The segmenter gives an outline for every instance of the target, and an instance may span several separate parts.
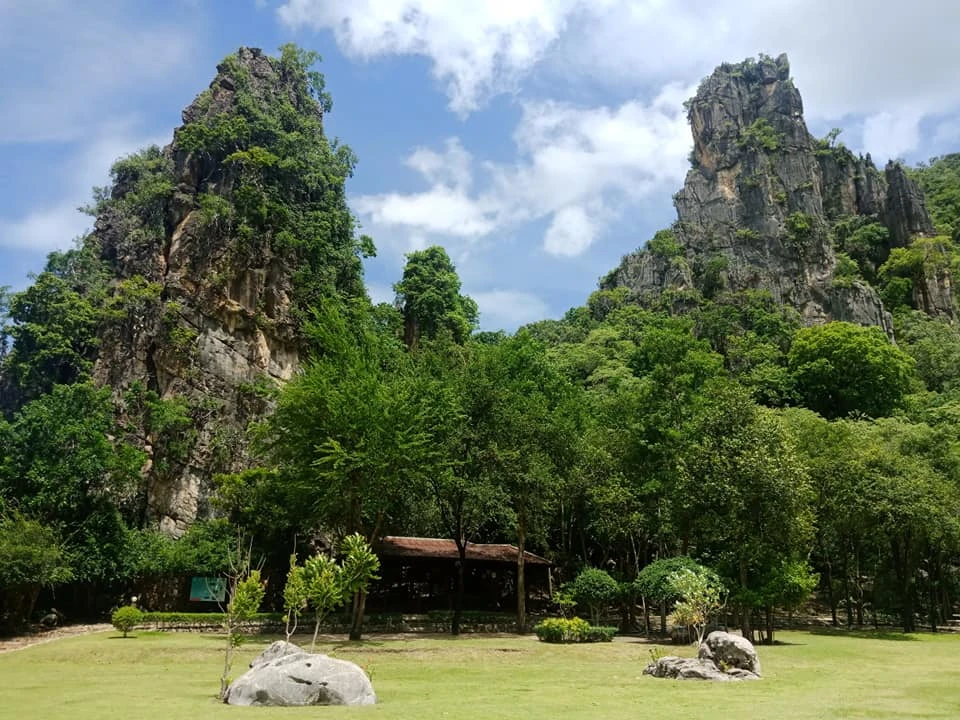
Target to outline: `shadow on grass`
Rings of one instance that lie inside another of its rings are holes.
[[[809,630],[810,634],[819,635],[879,640],[900,641],[916,641],[920,638],[913,634],[890,630],[851,629],[826,627],[828,628],[814,628]]]

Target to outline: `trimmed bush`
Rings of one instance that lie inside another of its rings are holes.
[[[543,621],[534,627],[534,631],[540,641],[551,643],[611,642],[616,632],[616,628],[592,626],[586,621],[581,618],[551,618]]]
[[[144,613],[134,606],[128,605],[119,608],[113,612],[111,619],[113,626],[126,638],[131,630],[137,625],[143,622]]]
[[[594,625],[599,625],[601,616],[605,608],[618,599],[620,592],[619,584],[604,570],[588,567],[579,573],[568,589],[578,607],[588,611]]]

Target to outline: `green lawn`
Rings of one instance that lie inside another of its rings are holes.
[[[323,718],[364,717],[433,719],[557,718],[708,719],[741,718],[786,720],[816,718],[960,718],[960,636],[838,636],[792,632],[779,635],[784,644],[759,650],[765,678],[759,682],[712,684],[654,679],[641,675],[652,647],[629,639],[609,644],[562,646],[541,644],[532,637],[386,640],[325,644],[321,650],[361,664],[370,673],[381,704],[364,708],[233,708],[216,703],[223,640],[211,635],[140,632],[125,640],[108,633],[66,639],[0,655],[0,718],[92,720],[180,720],[248,717]],[[242,648],[233,674],[238,675],[267,642],[261,638]]]

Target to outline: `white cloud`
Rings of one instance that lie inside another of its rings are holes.
[[[863,146],[881,158],[897,158],[917,148],[920,141],[919,125],[922,115],[918,112],[909,110],[901,112],[883,112],[867,117],[863,123]]]
[[[573,257],[582,254],[595,240],[598,233],[597,222],[587,214],[586,209],[581,206],[570,206],[561,209],[555,213],[544,238],[544,250],[553,255]]]
[[[521,325],[542,319],[549,315],[549,307],[539,298],[529,292],[495,289],[488,291],[472,292],[468,294],[477,302],[480,313],[481,326],[488,329],[500,328],[513,329]]]
[[[519,160],[509,164],[485,163],[479,166],[457,140],[447,140],[443,152],[417,147],[405,163],[419,172],[430,187],[421,192],[361,196],[354,201],[354,208],[374,226],[394,231],[400,229],[417,236],[442,236],[470,243],[528,222],[547,218],[549,225],[542,246],[551,255],[570,257],[582,254],[601,236],[609,223],[617,217],[619,208],[682,182],[691,140],[681,103],[690,91],[671,84],[650,103],[632,101],[617,107],[582,108],[555,102],[532,102],[524,105],[522,118],[514,134]]]
[[[332,30],[341,49],[348,55],[363,58],[391,55],[422,55],[432,59],[434,76],[445,84],[452,111],[464,114],[477,109],[488,96],[514,88],[519,80],[537,64],[565,30],[574,14],[588,6],[609,4],[611,0],[477,0],[470,2],[452,2],[448,0],[289,0],[277,10],[281,20],[291,28],[308,27],[318,30]]]
[[[566,34],[551,57],[550,68],[555,77],[573,72],[610,87],[632,91],[681,77],[689,82],[707,74],[720,62],[740,60],[763,52],[773,55],[785,52],[790,56],[792,72],[804,99],[808,116],[814,119],[837,119],[852,115],[875,115],[886,112],[906,117],[915,112],[920,117],[956,109],[960,104],[960,74],[955,50],[955,29],[960,22],[960,3],[926,0],[905,3],[894,0],[769,0],[761,4],[747,0],[687,0],[681,3],[663,0],[621,0],[589,15],[575,33]]]
[[[844,0],[769,0],[761,4],[750,0],[478,0],[469,3],[446,0],[287,0],[277,12],[288,26],[332,30],[342,50],[353,57],[370,58],[392,55],[418,55],[430,59],[433,74],[446,84],[451,108],[462,114],[478,109],[491,95],[515,91],[521,81],[536,70],[548,70],[553,82],[576,78],[633,95],[675,80],[693,84],[722,61],[735,61],[761,53],[788,52],[811,118],[836,119],[851,115],[916,112],[923,116],[956,109],[960,95],[960,75],[955,50],[955,29],[960,23],[960,3],[937,0]]]

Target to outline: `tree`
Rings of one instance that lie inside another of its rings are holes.
[[[597,568],[586,568],[577,575],[569,589],[574,600],[579,607],[586,608],[590,615],[591,621],[594,626],[600,626],[602,612],[610,604],[616,600],[620,593],[619,584],[606,572]]]
[[[661,604],[661,623],[660,632],[666,634],[666,604],[674,601],[678,596],[676,587],[670,578],[679,571],[690,569],[699,575],[708,575],[713,572],[698,563],[692,558],[684,556],[677,556],[669,558],[661,558],[647,565],[638,573],[634,583],[635,591],[645,599],[645,607],[648,599]],[[714,572],[712,582],[715,584],[720,583]],[[649,619],[645,623],[646,632],[649,632]]]
[[[117,579],[129,574],[124,561],[128,527],[136,511],[145,454],[121,440],[123,433],[116,423],[109,389],[99,389],[88,383],[55,386],[51,392],[30,402],[17,413],[9,425],[0,426],[0,497],[17,502],[21,511],[46,525],[60,529],[68,550],[74,560],[73,568],[76,580],[93,582]]]
[[[226,638],[224,665],[220,683],[219,699],[225,699],[229,681],[229,675],[234,657],[234,651],[243,643],[242,625],[253,617],[258,610],[265,594],[265,582],[261,580],[260,569],[251,568],[251,550],[249,546],[245,547],[242,535],[237,537],[237,544],[232,557],[230,569],[226,572],[227,582],[227,591],[230,598],[224,614],[224,627]]]
[[[49,272],[39,274],[33,285],[22,292],[10,296],[8,314],[10,322],[6,330],[12,341],[12,348],[4,359],[3,370],[15,384],[24,400],[36,398],[52,389],[53,385],[74,383],[88,378],[97,346],[96,330],[99,319],[98,312],[92,303],[73,289],[68,282]]]
[[[710,620],[724,605],[723,597],[724,589],[722,584],[712,579],[709,573],[700,573],[688,567],[674,572],[669,576],[669,582],[678,598],[673,614],[674,624],[687,627],[693,627],[696,633],[696,642],[698,646],[702,643],[705,629]]]
[[[813,534],[812,496],[806,471],[792,446],[789,435],[774,411],[757,407],[742,387],[724,384],[713,387],[713,402],[704,408],[688,429],[690,441],[682,457],[672,507],[678,532],[689,535],[699,557],[709,558],[731,592],[730,601],[739,610],[743,637],[753,638],[753,615],[765,606],[760,591],[781,561],[803,557],[809,552]],[[773,641],[769,625],[767,642]]]
[[[517,567],[517,629],[522,633],[526,624],[526,593],[524,569],[526,546],[529,537],[541,531],[560,479],[573,469],[577,458],[583,423],[581,397],[577,391],[550,362],[542,346],[526,333],[519,334],[500,343],[479,348],[473,372],[478,387],[477,404],[469,422],[483,428],[484,435],[480,442],[481,450],[471,459],[479,465],[475,471],[495,479],[508,503],[513,517],[514,534],[518,548]]]
[[[18,512],[2,513],[3,505],[0,501],[0,629],[12,629],[28,621],[32,614],[38,594],[43,587],[52,587],[70,580],[73,576],[68,554],[55,529],[25,517]]]
[[[416,392],[427,411],[425,417],[434,452],[423,470],[424,483],[433,501],[441,530],[455,542],[458,551],[457,581],[451,630],[452,635],[458,635],[462,616],[468,545],[484,530],[494,530],[509,524],[506,517],[507,497],[487,468],[488,439],[484,422],[489,395],[488,380],[475,372],[479,349],[473,342],[462,348],[446,338],[421,343],[415,357],[420,386]]]
[[[304,589],[306,599],[314,614],[314,630],[311,645],[311,651],[315,646],[321,623],[330,612],[343,604],[346,596],[342,575],[342,568],[330,557],[322,553],[318,553],[305,561],[303,572]]]
[[[823,325],[804,328],[797,332],[788,356],[789,368],[803,404],[828,418],[842,417],[855,410],[876,418],[888,415],[903,403],[903,399],[911,387],[915,363],[905,352],[892,344],[879,327],[865,327],[843,322],[833,322]]]
[[[471,298],[460,294],[460,281],[455,268],[445,250],[439,246],[432,246],[426,249],[408,253],[402,279],[393,287],[397,294],[395,304],[402,311],[404,320],[404,341],[408,347],[415,348],[422,337],[433,339],[441,332],[448,332],[455,342],[463,344],[477,324],[478,306]]]
[[[345,537],[341,544],[341,551],[344,555],[341,568],[341,582],[344,595],[353,597],[353,607],[350,640],[360,640],[366,596],[371,582],[380,578],[377,574],[380,567],[380,562],[367,541],[357,533]]]
[[[285,615],[286,615],[285,629],[286,641],[290,642],[292,635],[296,632],[299,616],[308,603],[309,596],[304,567],[297,564],[296,553],[290,555],[290,565],[283,594]]]
[[[395,343],[374,334],[361,315],[353,326],[334,308],[325,308],[326,315],[318,316],[310,332],[317,346],[325,349],[324,356],[311,362],[279,395],[276,409],[261,429],[261,445],[276,466],[285,498],[304,513],[304,523],[324,526],[341,535],[359,532],[371,541],[408,516],[412,502],[411,491],[431,450],[430,435],[424,430],[423,408],[416,395],[409,360]],[[273,481],[266,473],[260,479]]]

